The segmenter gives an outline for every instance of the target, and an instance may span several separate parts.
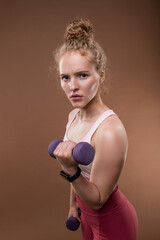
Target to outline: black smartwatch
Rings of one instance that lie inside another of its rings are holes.
[[[63,170],[61,171],[60,172],[61,177],[62,176],[70,182],[72,182],[79,177],[81,173],[81,169],[78,167],[77,166],[77,171],[75,175],[71,176],[67,175]]]

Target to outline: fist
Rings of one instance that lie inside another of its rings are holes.
[[[77,143],[76,143],[72,141],[65,141],[60,143],[59,143],[53,154],[54,154],[57,160],[61,165],[62,166],[62,170],[66,173],[70,174],[71,169],[72,169],[74,173],[70,175],[73,175],[77,170],[78,163],[74,160],[72,152],[75,147]]]

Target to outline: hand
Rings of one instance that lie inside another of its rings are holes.
[[[63,171],[67,174],[71,176],[73,176],[77,171],[77,169],[78,163],[75,161],[74,160],[72,153],[73,150],[76,145],[76,143],[72,141],[66,141],[58,144],[57,148],[55,149],[54,154],[57,160],[61,165]]]
[[[68,217],[68,218],[73,217],[77,218],[79,222],[81,222],[81,218],[78,212],[78,206],[76,203],[74,206],[70,206]]]

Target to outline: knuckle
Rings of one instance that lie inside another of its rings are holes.
[[[66,158],[71,158],[71,153],[69,152],[68,151],[65,155]]]

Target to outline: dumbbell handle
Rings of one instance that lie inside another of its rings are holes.
[[[95,152],[93,147],[88,143],[86,142],[79,142],[75,147],[73,150],[73,156],[74,160],[80,164],[85,165],[86,165],[90,164],[93,160]],[[60,142],[64,142],[61,140],[54,140],[49,144],[48,151],[50,156],[54,158],[55,158],[54,154],[53,154],[56,148]]]
[[[78,219],[75,217],[69,217],[66,221],[66,226],[68,230],[72,231],[76,231],[79,227],[80,223]],[[80,208],[78,208],[78,212],[79,218],[81,216],[81,212]]]

